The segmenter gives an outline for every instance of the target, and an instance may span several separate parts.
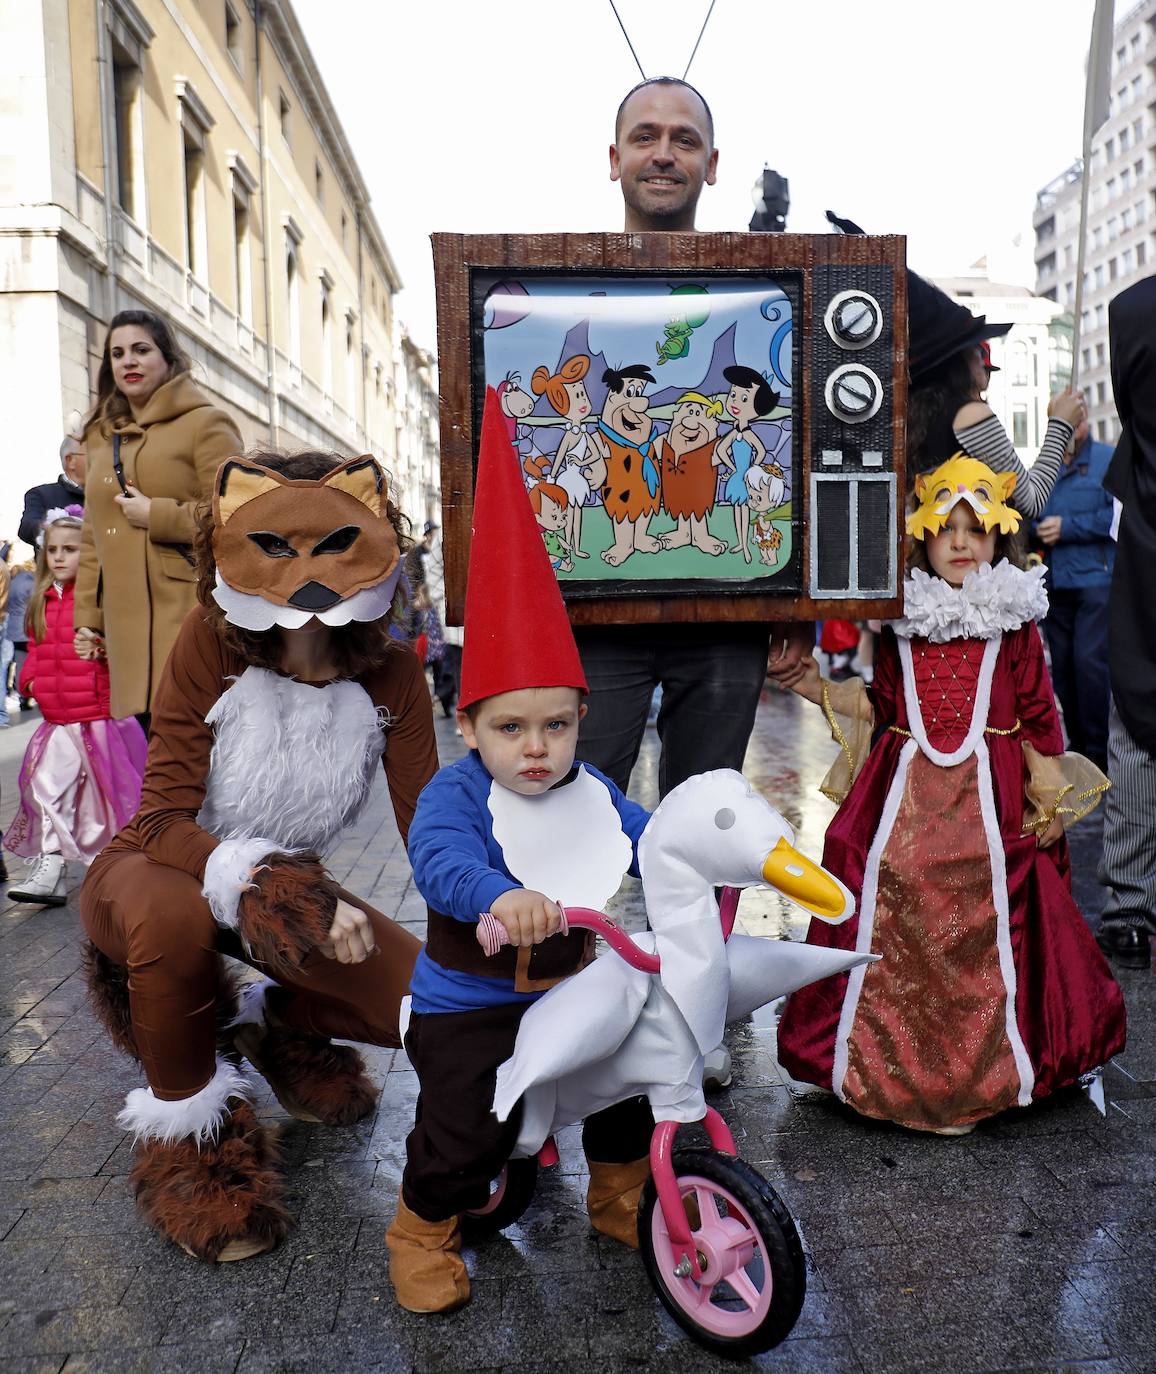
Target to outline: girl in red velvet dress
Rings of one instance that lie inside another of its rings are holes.
[[[1065,753],[1036,621],[1047,611],[1042,569],[1020,570],[1005,556],[1020,515],[1003,504],[1015,480],[960,454],[915,485],[920,505],[908,519],[914,569],[905,585],[905,616],[884,629],[873,685],[823,683],[813,660],[794,690],[822,704],[844,753],[823,790],[843,803],[828,830],[823,863],[857,895],[858,915],[837,927],[813,921],[808,941],[877,952],[881,960],[794,993],[779,1026],[779,1060],[793,1076],[828,1088],[863,1115],[946,1134],[964,1134],[985,1116],[1043,1097],[1094,1069],[1124,1046],[1123,998],[1071,895],[1064,826],[1090,810],[1107,783],[1092,764]]]

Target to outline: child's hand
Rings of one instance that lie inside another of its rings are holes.
[[[537,944],[556,932],[560,925],[561,913],[558,905],[543,894],[532,890],[517,888],[509,890],[491,903],[490,910],[492,915],[499,920],[505,929],[511,945],[517,947]]]
[[[1054,845],[1064,835],[1064,828],[1061,819],[1057,816],[1051,822],[1047,829],[1037,836],[1037,848],[1046,849]]]
[[[96,660],[104,657],[105,650],[102,636],[97,631],[83,627],[75,631],[74,636],[73,647],[77,657],[83,660]]]

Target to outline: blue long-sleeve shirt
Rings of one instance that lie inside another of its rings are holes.
[[[1113,452],[1113,448],[1088,437],[1071,462],[1062,464],[1053,490],[1036,523],[1052,516],[1060,516],[1062,521],[1059,541],[1048,548],[1047,556],[1051,585],[1057,590],[1070,590],[1111,584],[1116,546],[1110,535],[1113,505],[1111,496],[1102,485]]]
[[[408,851],[416,885],[427,903],[436,910],[459,921],[473,923],[505,892],[521,886],[506,866],[501,848],[495,839],[488,801],[493,780],[475,750],[466,757],[440,770],[421,792],[408,837]],[[417,1013],[467,1011],[489,1006],[534,1001],[541,993],[515,993],[513,979],[470,974],[441,967],[422,947],[411,983],[412,1008]],[[631,873],[638,877],[637,845],[650,814],[625,796],[610,779],[589,764],[582,764],[588,774],[606,787],[632,847]]]

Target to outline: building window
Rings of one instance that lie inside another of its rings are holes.
[[[314,177],[315,197],[319,203],[324,204],[324,180],[323,171],[319,160],[315,160]]]
[[[1026,448],[1028,444],[1028,414],[1026,405],[1015,405],[1013,409],[1013,435],[1012,440],[1014,448]]]
[[[1093,247],[1098,250],[1103,246],[1103,226],[1096,226],[1093,231]]]
[[[1015,341],[1010,350],[1010,356],[1012,377],[1011,378],[1013,385],[1024,386],[1029,385],[1028,350],[1026,344],[1021,341]]]
[[[1134,254],[1132,248],[1124,249],[1121,255],[1121,264],[1120,268],[1122,276],[1128,276],[1133,272]]]
[[[321,335],[321,385],[327,401],[331,401],[333,393],[333,365],[332,310],[331,296],[332,280],[323,272],[321,283],[320,315]]]
[[[1105,344],[1101,342],[1096,345],[1096,360],[1097,366],[1103,366],[1105,362]]]
[[[301,266],[299,253],[300,239],[290,226],[286,233],[286,284],[287,306],[287,352],[290,363],[299,370],[301,362],[301,333],[300,288]]]
[[[343,249],[347,247],[348,233],[348,216],[343,209],[340,216],[341,240]]]
[[[291,104],[283,92],[279,92],[279,119],[281,135],[286,144],[291,144]]]
[[[204,280],[207,267],[204,180],[204,143],[196,137],[195,132],[186,126],[182,131],[182,148],[185,201],[185,252],[187,269],[196,278]]]
[[[234,233],[234,270],[237,317],[244,325],[252,327],[252,293],[250,231],[248,198],[238,196],[235,191],[233,201]]]
[[[130,218],[143,223],[144,198],[142,104],[140,97],[141,83],[141,67],[123,46],[113,39],[111,44],[113,65],[114,116],[117,158],[117,200],[120,207]]]
[[[1147,257],[1146,245],[1142,242],[1136,244],[1136,263],[1138,268],[1146,265]]]
[[[1097,264],[1094,269],[1094,285],[1097,290],[1102,289],[1104,284],[1104,264]]]
[[[355,318],[353,310],[347,310],[345,317],[345,391],[347,412],[352,416],[356,413],[357,406],[357,382]]]
[[[1126,126],[1120,130],[1119,137],[1119,148],[1122,153],[1127,150],[1130,145],[1130,136],[1131,132],[1129,127]]]
[[[1096,328],[1104,328],[1106,324],[1106,308],[1104,304],[1100,302],[1095,308],[1095,320]]]
[[[1082,367],[1084,372],[1086,372],[1090,369],[1091,363],[1091,353],[1090,349],[1086,348],[1082,350]]]
[[[225,37],[226,47],[230,57],[239,71],[243,69],[242,32],[240,19],[238,14],[231,4],[225,3]]]
[[[184,193],[185,257],[189,276],[205,286],[208,282],[208,256],[205,187],[205,154],[208,135],[215,122],[210,112],[186,78],[178,76],[175,81],[180,114]],[[195,307],[207,312],[208,302],[200,292],[192,292],[190,300]]]
[[[1103,381],[1096,382],[1096,399],[1098,405],[1103,406],[1106,402],[1106,387]]]

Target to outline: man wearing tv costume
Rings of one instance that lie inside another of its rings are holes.
[[[885,627],[870,689],[859,682],[824,685],[824,707],[844,753],[822,789],[843,804],[828,828],[823,863],[855,893],[858,913],[839,928],[812,922],[808,942],[884,954],[880,961],[794,992],[779,1025],[779,1059],[793,1076],[828,1088],[862,1114],[950,1134],[1006,1108],[1027,1105],[1106,1062],[1125,1043],[1123,999],[1071,894],[1066,842],[1038,849],[1036,840],[1058,815],[1067,824],[1090,811],[1107,782],[1088,760],[1065,753],[1036,621],[1047,609],[1042,569],[1021,570],[1004,561],[968,574],[960,588],[915,569],[904,586],[904,616]],[[1015,531],[1021,516],[1006,503],[1016,479],[959,454],[915,483],[920,506],[907,520],[908,533],[920,540],[938,532],[959,501],[966,501],[985,530]]]
[[[437,766],[429,696],[417,657],[400,645],[377,666],[350,680],[303,682],[247,661],[225,641],[216,613],[198,605],[185,619],[157,690],[140,812],[91,866],[81,893],[80,913],[90,940],[90,987],[97,1010],[118,1046],[141,1061],[149,1086],[131,1091],[118,1122],[135,1135],[134,1188],[147,1219],[189,1253],[209,1261],[247,1258],[275,1246],[288,1227],[274,1148],[253,1112],[239,1050],[262,1072],[286,1109],[299,1119],[345,1125],[371,1112],[377,1095],[355,1050],[331,1044],[330,1036],[396,1047],[398,1010],[420,945],[410,934],[331,881],[318,858],[364,810],[381,759],[403,838],[420,791]],[[400,573],[400,549],[388,512],[384,474],[371,457],[340,463],[318,480],[295,480],[242,458],[226,461],[214,481],[212,542],[217,578],[212,596],[228,623],[251,632],[302,628],[315,616],[329,626],[380,619],[389,613]],[[321,949],[334,935],[338,900],[366,913],[377,949],[361,962],[339,963]],[[261,969],[269,977],[248,988],[241,1013],[221,952]]]

